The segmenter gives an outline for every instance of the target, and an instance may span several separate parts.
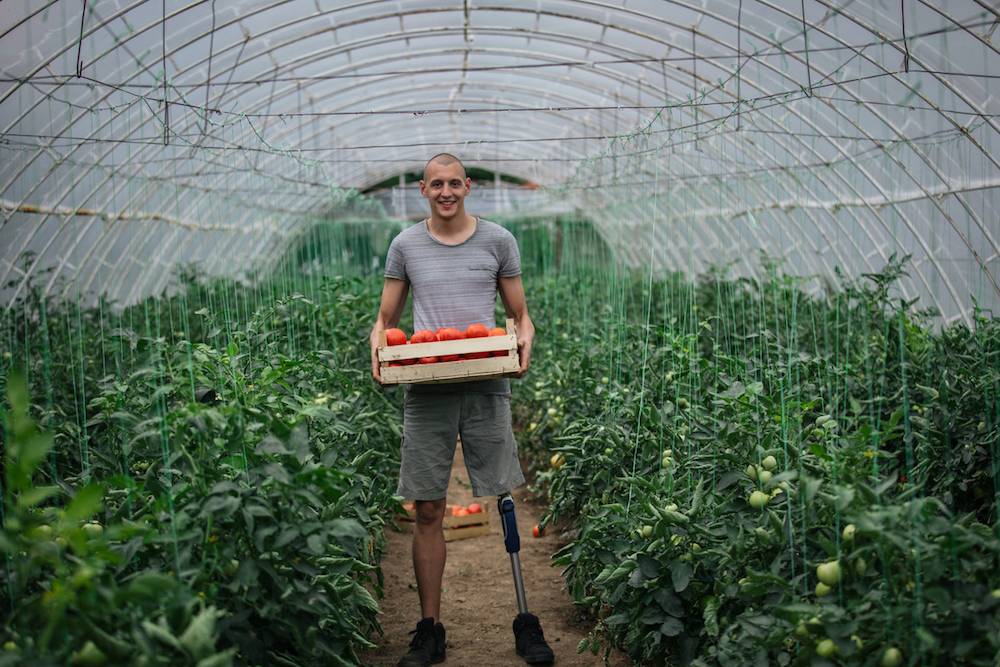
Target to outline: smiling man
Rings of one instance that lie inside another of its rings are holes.
[[[520,362],[519,378],[528,370],[535,331],[528,313],[522,284],[519,251],[514,237],[499,225],[466,214],[464,202],[472,187],[461,161],[450,154],[440,154],[428,161],[419,189],[430,205],[430,218],[403,231],[391,243],[386,260],[385,279],[377,321],[371,333],[372,377],[381,382],[377,355],[378,331],[395,327],[411,291],[415,330],[455,327],[463,330],[477,322],[493,329],[498,292],[508,316],[516,321]],[[462,438],[464,455],[475,497],[496,495],[506,500],[510,491],[524,483],[512,430],[508,380],[504,378],[438,385],[405,385],[404,426],[398,494],[415,500],[416,516],[412,553],[422,616],[400,667],[421,667],[445,660],[445,632],[441,617],[441,587],[447,549],[442,529],[448,484],[458,435]],[[546,643],[537,617],[524,610],[514,619],[515,649],[530,665],[553,662],[553,652]]]

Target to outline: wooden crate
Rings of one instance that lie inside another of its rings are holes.
[[[482,504],[483,512],[464,516],[445,516],[443,520],[443,531],[446,542],[470,538],[489,534],[490,530],[489,523],[489,504]],[[402,532],[410,533],[414,532],[416,516],[414,509],[405,510],[405,514],[395,514],[396,521]]]
[[[517,337],[513,319],[508,318],[506,322],[507,335],[451,341],[443,341],[391,346],[387,346],[385,332],[380,330],[378,354],[382,384],[386,386],[407,383],[429,384],[458,382],[506,377],[517,373],[521,369],[517,348]],[[490,352],[505,351],[507,355],[482,359],[461,359],[456,361],[394,366],[389,364],[402,360],[479,352]]]

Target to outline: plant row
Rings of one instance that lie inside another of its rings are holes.
[[[181,294],[120,310],[104,304],[88,309],[30,294],[2,324],[6,375],[3,411],[4,460],[0,584],[2,665],[198,665],[357,665],[356,651],[377,631],[385,518],[398,506],[394,481],[400,431],[395,395],[381,392],[369,378],[367,332],[378,302],[377,287],[369,281],[337,280],[318,282],[312,300],[277,285],[252,289],[229,281],[189,280]]]
[[[530,379],[517,390],[522,449],[535,454],[538,484],[550,502],[542,524],[559,522],[569,542],[554,557],[577,604],[593,613],[595,631],[578,648],[596,653],[618,646],[643,665],[995,665],[1000,649],[1000,565],[995,478],[1000,429],[1000,321],[978,318],[973,326],[935,330],[933,317],[891,297],[894,282],[906,267],[893,263],[882,273],[843,282],[833,297],[811,297],[800,282],[776,273],[757,282],[709,275],[692,285],[675,276],[659,282],[642,276],[587,286],[545,283],[552,305],[588,294],[590,322],[544,307],[533,312],[539,332]]]

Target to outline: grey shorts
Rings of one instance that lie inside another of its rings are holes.
[[[509,397],[502,395],[476,394],[421,394],[407,392],[404,402],[404,423],[400,473],[397,493],[403,497],[418,500],[434,500],[446,498],[457,440],[461,436],[465,463],[472,484],[473,496],[482,497],[505,493],[524,483],[513,433]]]

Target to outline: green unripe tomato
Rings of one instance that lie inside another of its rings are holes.
[[[89,538],[95,538],[99,537],[103,534],[104,530],[103,526],[100,524],[95,522],[91,522],[83,525],[83,529],[87,534]]]
[[[828,658],[838,653],[836,646],[832,640],[827,638],[819,642],[816,647],[816,653],[822,657]]]
[[[759,510],[766,506],[770,499],[768,495],[760,491],[753,491],[749,498],[749,503],[752,508]]]
[[[19,646],[13,641],[11,640],[4,643],[3,647],[6,652],[14,653],[19,651]]]
[[[670,503],[664,508],[668,511],[674,512],[678,511],[678,507],[679,506],[674,503]]]
[[[554,417],[556,416],[558,412],[556,408],[552,407],[548,408],[547,413],[549,417]]]
[[[236,559],[232,559],[230,562],[223,566],[223,572],[228,576],[232,576],[237,570],[239,566],[240,562]]]
[[[763,470],[758,473],[758,478],[761,484],[767,484],[772,479],[773,475],[770,471]]]
[[[982,421],[978,423],[977,428],[978,431],[984,431],[986,427],[986,423]]]
[[[101,667],[107,663],[107,657],[93,642],[88,640],[78,652],[74,653],[71,659],[71,664],[75,667]]]
[[[855,524],[849,524],[843,529],[842,536],[843,540],[848,542],[853,540],[855,536],[857,530]]]
[[[827,585],[822,582],[818,582],[814,590],[817,597],[823,597],[831,593],[833,589]]]
[[[752,464],[747,466],[746,470],[746,474],[750,480],[755,482],[758,481],[758,475],[757,468]]]
[[[777,461],[775,457],[771,455],[769,455],[762,461],[762,465],[764,469],[768,471],[772,471],[777,465]]]
[[[880,667],[899,667],[903,661],[903,657],[901,651],[895,647],[888,647],[884,653],[879,663]]]
[[[653,527],[649,525],[644,525],[641,530],[641,533],[644,538],[647,538],[651,536],[653,532]]]
[[[677,406],[681,409],[686,409],[690,408],[690,403],[687,398],[681,397],[677,399]]]
[[[613,453],[613,449],[609,447],[604,450],[605,455],[609,456]]]
[[[665,468],[669,468],[673,463],[673,459],[669,457],[664,457],[661,462],[661,467]]]
[[[817,575],[821,582],[831,587],[839,583],[841,576],[841,571],[839,561],[832,561],[819,565],[816,570]]]
[[[692,543],[691,548],[692,552],[696,553],[701,551],[702,550],[701,546],[697,543]]]
[[[810,633],[805,623],[799,623],[796,627],[793,633],[795,637],[801,640],[809,639]]]
[[[855,570],[858,576],[863,576],[867,570],[867,564],[863,557],[859,557],[855,564]]]
[[[862,640],[857,634],[852,634],[850,638],[854,642],[856,647],[859,651],[862,650],[864,645]]]

